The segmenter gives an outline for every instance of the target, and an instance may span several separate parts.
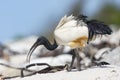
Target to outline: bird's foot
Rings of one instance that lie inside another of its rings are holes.
[[[76,67],[78,71],[81,71],[81,65],[79,60],[77,60],[77,66]]]
[[[67,70],[69,72],[73,69],[70,67],[68,67]]]

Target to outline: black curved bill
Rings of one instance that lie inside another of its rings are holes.
[[[29,62],[30,62],[30,59],[33,52],[39,45],[39,42],[37,40],[30,49],[27,55],[26,61]]]

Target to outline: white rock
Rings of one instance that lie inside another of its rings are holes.
[[[37,40],[37,36],[30,36],[32,37],[28,37],[17,41],[6,42],[5,45],[9,47],[11,50],[21,53],[27,53],[36,40]],[[39,48],[40,50],[42,46],[38,48],[34,51],[34,53],[38,52],[37,53],[39,52]],[[35,52],[35,51],[36,51],[36,52]]]
[[[71,62],[72,58],[72,56],[68,54],[62,54],[64,55],[60,55],[56,57],[44,57],[31,60],[30,64],[31,63],[48,63],[50,65],[55,66],[60,65],[64,65],[68,62]]]
[[[105,53],[111,49],[109,48],[105,47],[107,48],[103,48],[98,51],[95,55],[95,58],[98,59],[101,57],[103,57],[104,53]]]
[[[113,65],[119,65],[120,67],[120,47],[118,47],[114,49],[105,56],[104,57],[102,60],[103,61],[105,61]]]

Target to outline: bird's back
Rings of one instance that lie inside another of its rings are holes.
[[[63,17],[60,22],[56,28],[54,32],[54,34],[56,41],[59,45],[63,45],[70,46],[72,48],[74,48],[85,47],[85,46],[87,43],[88,42],[94,39],[92,38],[98,35],[102,35],[111,34],[112,32],[112,30],[107,26],[109,25],[107,25],[102,22],[95,20],[87,20],[87,16],[81,15],[77,17],[70,15],[72,16],[67,16],[69,17],[65,16]]]

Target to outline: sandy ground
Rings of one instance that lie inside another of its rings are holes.
[[[97,67],[90,68],[86,70],[78,71],[66,72],[68,71],[62,71],[54,73],[39,74],[34,75],[32,76],[21,78],[20,77],[12,79],[10,80],[120,80],[120,67],[115,66],[111,65],[107,66]]]

